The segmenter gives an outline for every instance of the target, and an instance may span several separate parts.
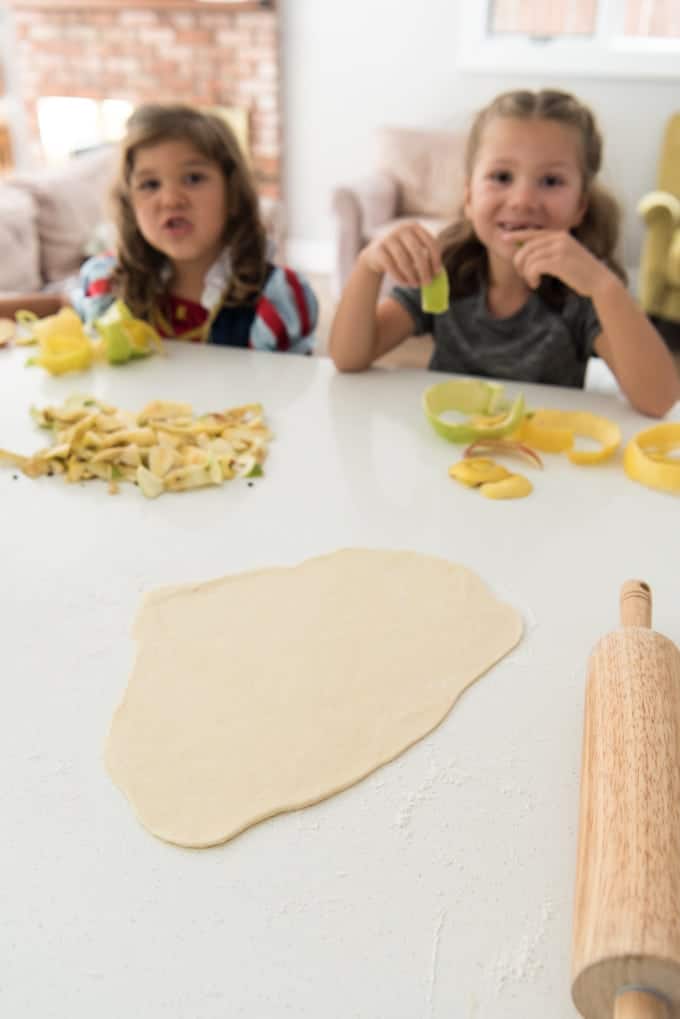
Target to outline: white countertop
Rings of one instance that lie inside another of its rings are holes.
[[[113,498],[102,483],[68,486],[58,478],[30,480],[10,469],[0,469],[2,686],[0,721],[0,1015],[13,1019],[279,1019],[572,1019],[569,968],[583,695],[588,656],[598,638],[617,625],[619,585],[631,576],[648,580],[654,595],[654,626],[680,644],[678,566],[680,499],[646,489],[626,479],[620,461],[581,469],[551,456],[543,473],[518,465],[536,484],[530,499],[493,503],[447,479],[447,468],[461,453],[434,433],[420,409],[421,391],[443,377],[424,372],[374,370],[359,376],[338,376],[329,361],[176,345],[165,358],[56,379],[23,366],[27,351],[0,351],[0,446],[28,453],[45,444],[28,415],[29,405],[61,402],[72,391],[91,392],[121,407],[137,410],[152,398],[189,400],[198,412],[259,400],[275,433],[264,477],[148,502],[130,485]],[[131,626],[143,591],[272,564],[288,564],[346,546],[409,548],[466,564],[523,614],[527,633],[518,648],[469,690],[436,732],[365,781],[319,805],[259,824],[223,847],[194,852],[164,844],[142,828],[103,768],[102,747],[134,658]],[[650,424],[615,395],[508,384],[509,396],[522,389],[530,405],[592,410],[620,421],[625,440]]]

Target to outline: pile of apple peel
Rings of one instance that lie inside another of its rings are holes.
[[[487,455],[520,457],[539,469],[544,465],[538,452],[565,453],[571,463],[581,466],[602,464],[613,457],[621,445],[621,431],[616,422],[586,411],[568,411],[544,408],[526,412],[521,394],[510,406],[502,398],[502,385],[475,379],[454,379],[429,387],[422,396],[425,413],[436,432],[452,442],[469,442],[462,460],[449,468],[449,475],[468,487],[476,488],[485,497],[502,499],[524,497],[532,491],[531,482],[522,475],[513,474]],[[624,453],[624,470],[632,480],[661,491],[680,493],[680,423],[665,423],[638,433],[628,444]],[[575,448],[579,437],[593,440],[600,445],[593,449]],[[452,422],[444,416],[451,411],[469,415],[467,420]]]
[[[648,487],[671,493],[680,493],[680,423],[666,423],[654,426],[639,433],[628,443],[624,453],[624,470],[631,479]]]
[[[98,478],[107,481],[111,492],[117,492],[119,480],[136,484],[147,498],[154,498],[165,492],[176,492],[217,485],[236,477],[250,477],[261,474],[271,434],[266,426],[261,404],[249,404],[195,417],[190,404],[165,401],[152,401],[138,413],[123,411],[90,397],[75,395],[62,405],[30,410],[37,424],[52,431],[54,444],[28,457],[0,449],[0,463],[19,469],[31,478],[60,473],[68,483]]]
[[[41,366],[54,376],[69,372],[88,370],[96,359],[117,365],[150,355],[153,351],[162,349],[160,337],[151,325],[133,316],[123,301],[117,300],[94,324],[99,340],[91,339],[77,313],[70,307],[63,308],[54,315],[38,318],[34,313],[24,310],[17,312],[16,319],[19,332],[15,339],[19,345],[39,345],[39,354],[29,359],[28,364]]]
[[[521,475],[513,474],[484,454],[518,457],[541,469],[544,465],[538,452],[565,453],[571,462],[578,465],[600,464],[611,458],[621,444],[621,431],[616,423],[589,412],[542,409],[527,412],[521,393],[511,405],[503,399],[501,384],[474,379],[455,379],[430,386],[423,395],[423,405],[426,416],[437,433],[452,442],[470,442],[462,460],[448,470],[451,477],[491,498],[522,498],[532,491],[532,483]],[[600,445],[595,449],[574,448],[579,436],[594,440]],[[665,471],[673,472],[675,464],[665,462],[663,475],[666,484],[675,483]],[[467,419],[452,422],[445,416],[452,411],[468,415]],[[638,455],[633,451],[627,455],[632,464]],[[656,431],[652,439],[661,440]]]

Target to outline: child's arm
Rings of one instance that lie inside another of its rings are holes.
[[[56,293],[29,293],[0,299],[0,317],[13,318],[18,310],[30,310],[39,317],[43,317],[55,314],[68,303],[64,295]]]
[[[673,357],[661,337],[617,276],[610,272],[610,279],[604,279],[592,295],[593,303],[603,329],[595,344],[595,350],[607,363],[615,375],[623,391],[636,409],[652,417],[663,417],[680,398],[680,378]]]
[[[594,256],[569,233],[562,231],[527,231],[518,232],[518,240],[524,241],[515,256],[515,265],[532,288],[539,285],[541,273],[556,276],[574,291],[591,299],[602,328],[595,344],[596,351],[609,365],[628,399],[636,409],[652,417],[662,417],[680,398],[680,379],[672,357],[664,342],[619,278],[601,261]]]
[[[339,371],[360,371],[370,366],[375,360],[395,347],[413,333],[414,324],[411,315],[395,300],[389,298],[377,303],[384,272],[389,272],[398,283],[409,286],[418,286],[429,282],[441,267],[440,255],[434,237],[416,223],[407,223],[397,228],[385,237],[373,242],[361,252],[341,297],[331,329],[329,341],[329,353]]]

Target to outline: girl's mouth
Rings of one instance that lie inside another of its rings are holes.
[[[501,222],[497,224],[501,231],[508,233],[527,230],[540,230],[541,226],[537,224],[528,222],[516,223]]]
[[[182,237],[189,233],[193,228],[191,222],[186,218],[179,216],[171,216],[163,224],[163,231],[175,237]]]

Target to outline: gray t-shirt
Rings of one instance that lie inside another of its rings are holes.
[[[421,308],[421,293],[419,288],[395,287],[389,294],[406,309],[414,321],[416,335],[432,333],[435,347],[429,366],[433,370],[461,374],[488,376],[494,378],[577,387],[583,387],[587,362],[593,351],[594,341],[602,330],[591,301],[570,291],[561,310],[553,309],[534,291],[520,310],[506,318],[494,318],[488,311],[485,285],[476,295],[453,299],[447,311],[439,315],[425,314]]]

